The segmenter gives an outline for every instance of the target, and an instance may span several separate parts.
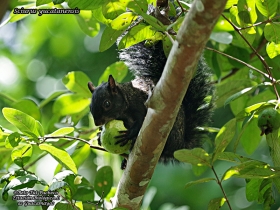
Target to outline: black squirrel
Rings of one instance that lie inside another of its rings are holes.
[[[107,82],[103,83],[99,86],[95,87],[89,82],[88,86],[92,94],[92,101],[90,106],[90,110],[94,119],[95,125],[100,126],[114,119],[123,121],[127,131],[125,132],[120,132],[120,135],[116,137],[118,139],[117,144],[124,145],[131,139],[133,146],[146,115],[147,109],[145,103],[153,86],[155,86],[161,75],[167,60],[163,50],[162,43],[159,42],[153,46],[148,47],[142,42],[119,52],[119,56],[120,60],[124,61],[136,78],[130,82],[121,84],[116,82],[111,74]],[[201,57],[198,64],[196,74],[191,81],[175,122],[167,140],[166,144],[161,155],[160,162],[166,163],[170,161],[174,162],[175,160],[173,155],[174,151],[185,148],[192,148],[201,146],[202,140],[206,132],[198,128],[206,125],[209,123],[212,113],[213,104],[212,100],[206,102],[205,97],[213,95],[213,87],[210,82],[210,72],[208,67],[204,61],[204,57]]]

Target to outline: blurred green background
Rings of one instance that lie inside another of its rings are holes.
[[[106,67],[118,60],[116,45],[104,52],[99,52],[99,44],[102,31],[102,26],[99,34],[92,38],[84,34],[78,25],[76,18],[72,15],[30,15],[26,18],[16,23],[10,23],[0,28],[0,108],[9,107],[13,100],[26,98],[31,99],[37,103],[48,97],[53,92],[59,90],[66,90],[61,80],[70,71],[84,71],[96,85]],[[199,178],[194,175],[190,165],[183,164],[166,166],[159,164],[156,169],[143,203],[143,209],[178,209],[182,210],[191,209],[197,210],[206,209],[209,201],[214,198],[223,196],[219,187],[214,181],[185,189],[185,183]],[[92,152],[85,164],[79,169],[79,173],[89,180],[93,180],[94,172],[97,167],[110,164],[113,168],[116,187],[122,173],[119,168],[121,160],[118,156]],[[248,209],[261,210],[262,206],[255,203],[247,202],[245,192],[245,183],[243,179],[233,178],[223,183],[226,192],[231,202],[233,209]],[[48,157],[36,165],[37,171],[46,181],[50,181],[56,163]],[[216,110],[213,120],[213,127],[220,127],[233,117],[228,105],[227,107]],[[0,199],[0,209],[17,209],[16,203],[10,200],[6,203]],[[267,147],[263,141],[255,153],[261,153],[266,161],[269,155]],[[215,166],[220,177],[226,169],[230,167],[230,163],[221,162]],[[51,113],[51,104],[43,108],[42,113],[43,123]],[[6,128],[12,127],[3,117],[2,112],[0,112],[0,125]],[[202,177],[214,177],[211,171],[206,171]],[[127,75],[124,81],[132,80],[132,75]],[[18,207],[18,209],[35,209],[35,207]],[[12,97],[8,98],[3,97],[1,93]],[[0,171],[1,176],[7,171]],[[221,209],[228,209],[226,204]],[[8,16],[8,12],[3,19],[4,21]],[[86,119],[80,123],[87,123]]]

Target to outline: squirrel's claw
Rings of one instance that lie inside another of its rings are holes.
[[[118,145],[123,146],[127,144],[129,140],[130,140],[128,131],[119,131],[120,134],[122,134],[115,137],[115,138],[119,140],[116,142],[116,144],[120,144]]]

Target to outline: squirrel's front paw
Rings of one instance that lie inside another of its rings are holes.
[[[119,132],[121,135],[114,137],[117,139],[116,144],[120,144],[120,146],[123,146],[127,144],[130,139],[129,136],[128,131],[119,131]]]

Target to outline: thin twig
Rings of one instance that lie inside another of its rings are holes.
[[[42,142],[44,142],[49,139],[63,139],[61,138],[65,139],[70,140],[68,139],[80,141],[84,143],[89,145],[91,148],[107,152],[104,148],[96,146],[94,146],[88,141],[81,138],[69,136],[44,136],[46,137],[41,137],[37,139],[42,140]]]
[[[0,94],[1,98],[9,100],[11,102],[16,102],[17,100],[7,95],[0,92]]]
[[[176,0],[178,4],[181,9],[181,12],[177,15],[180,16],[183,12],[187,12],[186,11],[181,4],[179,0]]]
[[[261,74],[272,81],[272,83],[275,83],[276,81],[273,77],[265,73],[251,65],[243,61],[236,58],[225,53],[219,51],[215,49],[207,47],[204,48],[211,51],[213,51],[229,58],[243,64],[249,68],[256,71],[257,72]]]
[[[75,209],[78,210],[80,209],[74,204],[63,196],[62,194],[58,192],[61,197],[71,206]]]
[[[252,25],[241,28],[238,30],[243,30],[257,26],[267,23],[273,22],[272,21],[272,20],[280,18],[280,15],[279,15],[277,16],[276,16],[270,19],[265,20],[265,21],[253,24]]]
[[[236,68],[233,68],[230,73],[229,73],[220,79],[215,81],[210,82],[210,84],[216,84],[232,76],[237,73],[240,69]]]
[[[270,68],[263,57],[259,54],[249,42],[240,31],[240,28],[233,24],[226,16],[222,14],[223,18],[226,19],[242,38],[253,51],[262,63],[264,66],[269,75],[271,75]]]
[[[46,137],[41,137],[37,139],[44,141],[42,142],[44,142],[49,139],[60,139],[62,138],[67,140],[71,139],[69,140],[75,140],[80,141],[84,143],[89,145],[90,147],[90,148],[106,152],[108,152],[107,150],[101,147],[92,145],[90,142],[81,138],[69,136],[44,136]],[[121,156],[125,158],[128,158],[128,154],[122,153],[124,154],[118,154]]]
[[[214,166],[211,167],[211,168],[216,178],[217,182],[219,186],[220,187],[225,199],[226,199],[226,201],[230,210],[232,210],[232,208],[226,194],[224,190],[221,182],[214,168]]]
[[[267,72],[272,83],[274,89],[275,95],[276,93],[277,100],[280,100],[280,96],[279,95],[276,87],[275,82],[273,82],[272,78],[272,74],[270,68],[265,60],[256,50],[249,42],[240,31],[241,29],[232,23],[226,16],[222,14],[223,18],[227,20],[231,25],[234,29],[241,37],[253,51],[262,63],[265,68],[265,69]]]

